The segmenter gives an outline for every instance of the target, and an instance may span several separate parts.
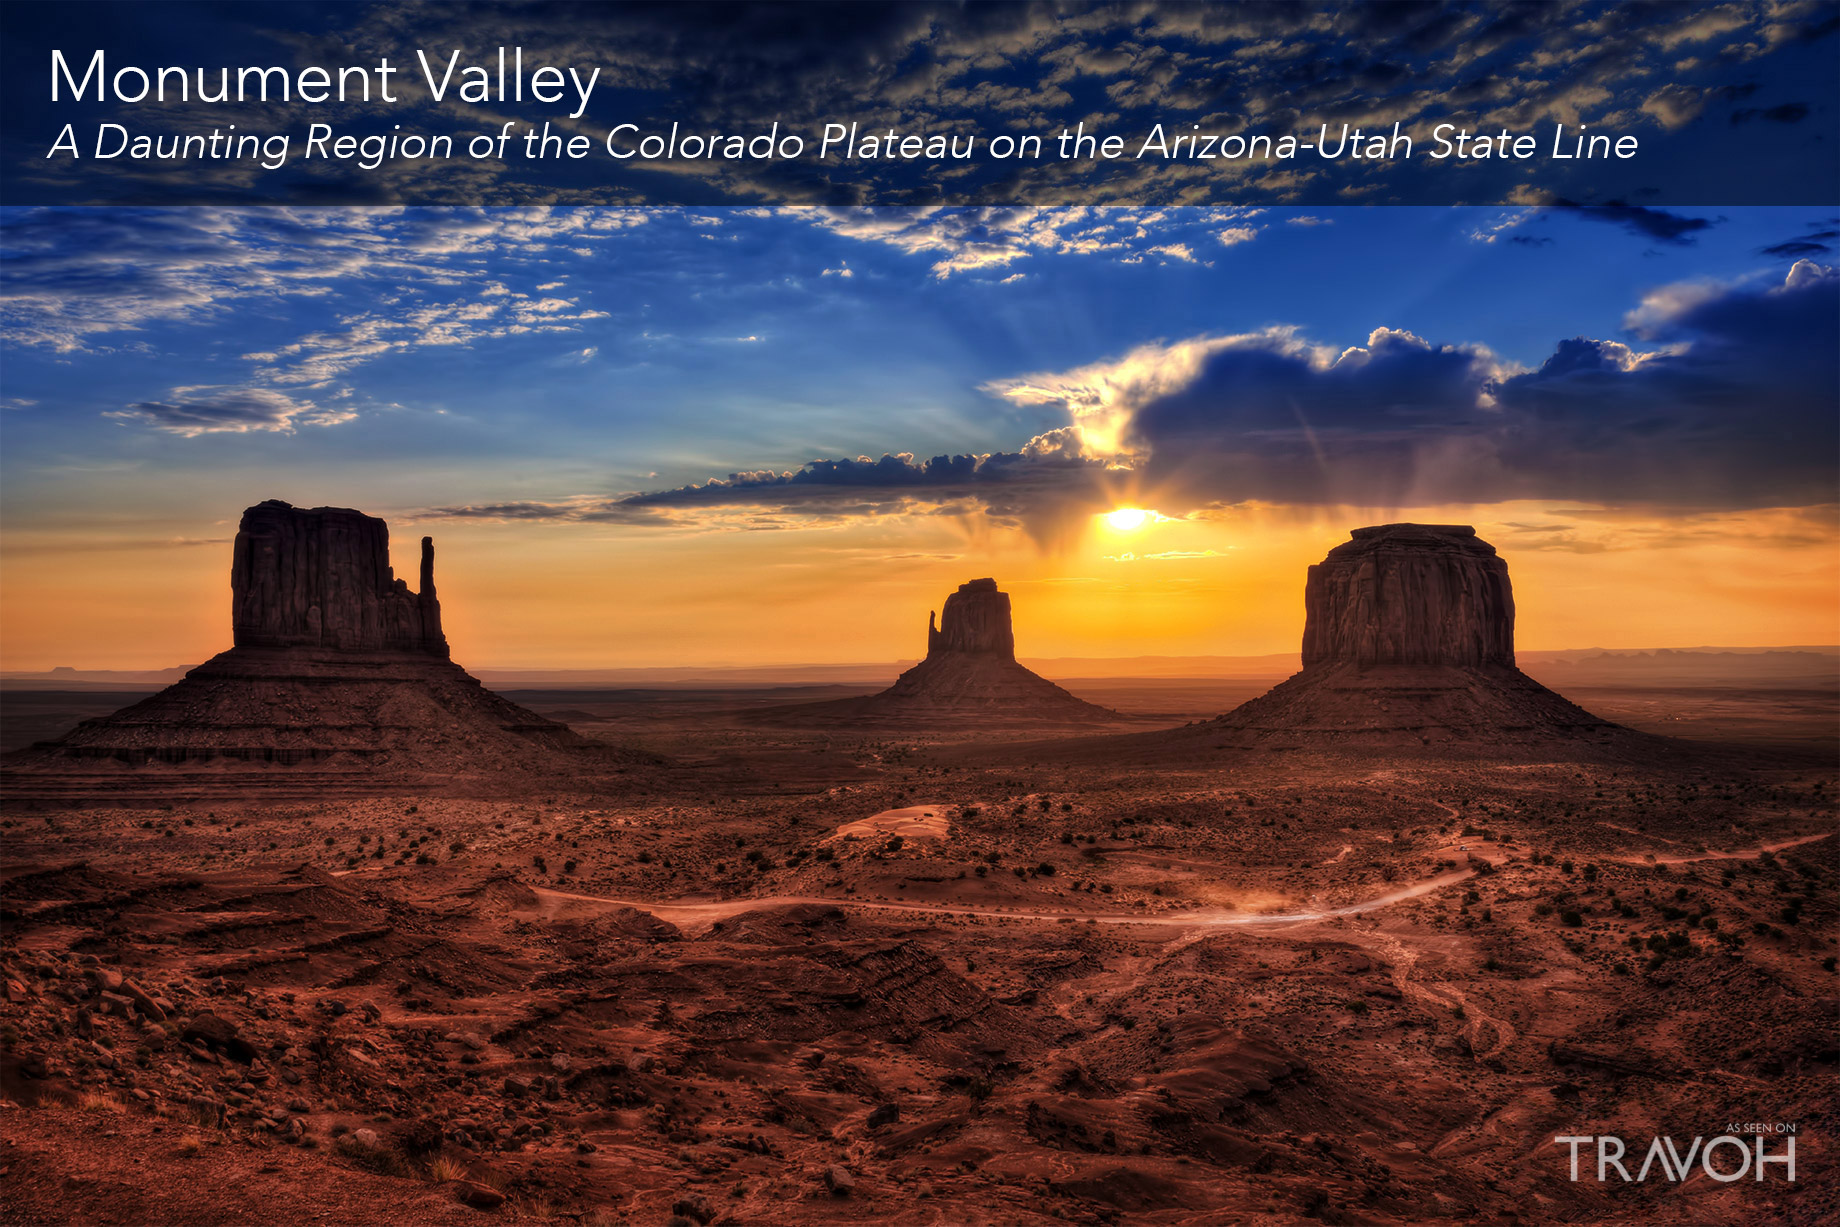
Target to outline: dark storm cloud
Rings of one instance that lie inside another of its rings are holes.
[[[1617,203],[1601,205],[1579,205],[1569,202],[1561,202],[1558,207],[1581,219],[1620,226],[1630,233],[1660,242],[1680,246],[1690,245],[1696,241],[1694,236],[1718,224],[1720,220],[1686,216],[1661,209]]]
[[[579,498],[554,503],[524,502],[436,508],[425,514],[435,518],[598,523],[672,524],[703,514],[728,510],[834,518],[896,514],[959,514],[975,510],[1000,520],[1041,528],[1061,510],[1106,504],[1107,466],[1079,455],[1066,432],[1050,432],[1021,452],[943,455],[921,460],[909,454],[814,460],[794,470],[740,472],[699,484],[605,498]]]
[[[1434,343],[1407,332],[1379,328],[1363,344],[1339,350],[1307,342],[1288,329],[1143,348],[1113,362],[1010,382],[991,389],[1022,404],[1061,404],[1077,424],[1036,440],[1021,452],[915,460],[910,456],[814,462],[792,472],[741,473],[703,484],[628,496],[599,509],[607,515],[751,507],[816,517],[960,500],[1032,523],[1097,510],[1126,496],[1170,513],[1249,501],[1389,507],[1527,499],[1574,500],[1611,506],[1724,508],[1819,505],[1837,500],[1831,460],[1840,446],[1840,382],[1832,342],[1840,332],[1840,275],[1804,261],[1779,282],[1667,287],[1650,295],[1628,318],[1629,341],[1564,338],[1534,370],[1515,370],[1480,347]],[[1117,455],[1075,457],[1076,443],[1113,437]]]
[[[1761,119],[1786,124],[1798,123],[1807,118],[1813,111],[1807,103],[1793,102],[1762,109],[1752,108],[1744,108],[1733,111],[1731,118],[1732,124],[1742,124],[1754,119]]]
[[[1798,259],[1821,254],[1832,250],[1827,244],[1809,239],[1798,239],[1772,245],[1761,249],[1764,254],[1785,258]]]
[[[1631,318],[1639,335],[1664,347],[1641,357],[1614,343],[1577,339],[1562,343],[1540,369],[1503,380],[1494,394],[1512,428],[1502,433],[1499,454],[1508,471],[1539,482],[1547,496],[1604,499],[1619,492],[1638,501],[1726,506],[1807,505],[1836,499],[1833,458],[1840,449],[1840,373],[1834,361],[1834,338],[1840,335],[1840,276],[1803,262],[1779,285],[1738,287],[1700,297],[1653,301]]]
[[[1829,241],[1840,238],[1840,230],[1827,227],[1816,227],[1801,236],[1761,248],[1762,254],[1797,260],[1823,254],[1832,250]]]

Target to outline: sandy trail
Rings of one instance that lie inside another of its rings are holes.
[[[649,902],[578,894],[533,887],[548,914],[566,909],[566,901],[639,909],[675,923],[686,922],[695,927],[753,910],[798,905],[818,905],[860,910],[1056,923],[1079,922],[1127,926],[1182,928],[1234,928],[1305,923],[1364,913],[1437,891],[1472,877],[1475,871],[1467,869],[1440,874],[1404,888],[1352,904],[1282,913],[1242,913],[1225,909],[1207,909],[1159,914],[1101,913],[880,902],[821,896],[773,896],[714,901]]]
[[[1605,858],[1628,864],[1666,864],[1673,865],[1718,860],[1744,860],[1755,859],[1765,852],[1775,852],[1828,838],[1830,831],[1813,834],[1781,841],[1750,850],[1725,852],[1709,852],[1694,854],[1651,858],[1647,856]]]
[[[1106,913],[1021,908],[1011,909],[962,905],[883,902],[824,896],[783,895],[715,900],[650,901],[580,894],[533,886],[541,904],[540,911],[548,917],[574,909],[570,904],[586,904],[606,908],[630,907],[689,928],[700,928],[748,911],[778,907],[814,905],[866,911],[1050,923],[1089,923],[1120,926],[1196,929],[1254,928],[1301,924],[1363,914],[1438,891],[1474,877],[1474,869],[1467,868],[1438,874],[1411,885],[1355,903],[1277,913],[1244,913],[1219,907],[1154,914]],[[1678,864],[1699,860],[1746,859],[1827,838],[1824,832],[1778,842],[1745,852],[1726,852],[1662,859],[1660,863]],[[1499,1050],[1511,1036],[1512,1030],[1494,1020],[1476,1020],[1494,1026],[1500,1038],[1493,1050]],[[1629,863],[1650,863],[1638,858],[1629,858]]]

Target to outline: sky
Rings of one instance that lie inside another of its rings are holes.
[[[1542,0],[1538,3],[1420,0],[1204,4],[1150,0],[959,3],[542,4],[405,2],[226,4],[209,0],[90,0],[77,24],[62,4],[10,5],[0,51],[0,150],[9,201],[36,203],[570,203],[688,205],[711,203],[1496,203],[1532,197],[1596,202],[1785,204],[1830,201],[1840,161],[1832,129],[1840,82],[1833,69],[1840,14],[1832,0]],[[1343,124],[1416,134],[1417,156],[1389,161],[1326,160],[1315,153],[1282,162],[972,158],[969,162],[635,160],[392,162],[373,170],[299,156],[307,123],[322,122],[341,134],[446,133],[459,139],[544,120],[598,148],[613,125],[628,121],[640,132],[763,133],[774,122],[816,144],[827,122],[909,134],[1053,135],[1078,124],[1136,145],[1150,132],[1318,136]],[[304,104],[276,97],[203,103],[191,89],[138,101],[133,76],[106,101],[69,96],[97,50],[108,72],[177,68],[221,83],[226,67],[396,69],[390,104],[351,92]],[[97,120],[137,134],[202,133],[234,123],[239,134],[296,132],[295,158],[271,172],[251,160],[183,163],[45,156],[66,122],[90,150]],[[1457,130],[1534,134],[1544,149],[1556,125],[1637,139],[1640,156],[1606,161],[1441,161],[1425,156],[1440,121]],[[553,105],[495,94],[498,48],[527,64],[598,75],[585,103],[570,85]],[[418,51],[462,81],[467,67],[485,69],[492,96],[471,103],[422,74]],[[76,66],[68,89],[52,100],[52,50]]]
[[[817,209],[15,208],[0,211],[0,668],[153,668],[195,663],[228,646],[229,544],[242,508],[267,498],[358,508],[391,521],[398,573],[413,577],[415,538],[434,535],[446,628],[461,663],[500,668],[863,662],[919,656],[927,614],[961,581],[991,574],[1013,595],[1021,656],[1255,655],[1297,650],[1305,568],[1360,525],[1406,519],[1474,524],[1511,564],[1522,649],[1840,642],[1835,482],[1840,223],[1827,208],[1498,207]]]

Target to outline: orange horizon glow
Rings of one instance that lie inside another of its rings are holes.
[[[456,661],[484,669],[838,664],[907,660],[924,654],[926,617],[964,580],[989,574],[1012,596],[1018,652],[1025,657],[1254,656],[1296,652],[1302,632],[1304,571],[1357,526],[1394,520],[1471,523],[1511,564],[1519,649],[1762,647],[1840,643],[1840,571],[1831,509],[1756,511],[1667,520],[1510,504],[1483,508],[1421,508],[1387,513],[1291,507],[1244,507],[1187,519],[1129,507],[1098,515],[1077,538],[1046,551],[1024,531],[972,518],[883,516],[754,532],[719,526],[635,530],[604,525],[421,521],[390,511],[397,574],[414,580],[416,538],[430,532],[439,544],[438,588]],[[0,574],[0,669],[31,673],[51,668],[152,669],[195,664],[229,646],[229,540],[235,523],[198,524],[180,518],[136,534],[9,526]]]

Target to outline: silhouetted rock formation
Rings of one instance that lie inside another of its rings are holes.
[[[389,557],[388,525],[382,520],[353,510],[327,507],[301,510],[279,500],[269,500],[245,510],[235,541],[232,572],[234,645],[238,647],[319,647],[343,650],[423,652],[444,657],[448,655],[433,578],[433,542],[423,537],[419,595],[393,575]]]
[[[1506,562],[1468,526],[1395,524],[1360,529],[1307,572],[1302,671],[1259,698],[1249,701],[1212,723],[1240,740],[1328,743],[1377,740],[1400,744],[1458,741],[1488,742],[1563,737],[1600,737],[1625,733],[1530,679],[1514,665],[1512,592]]]
[[[929,612],[928,659],[945,652],[982,653],[1013,661],[1015,656],[1009,596],[998,589],[993,577],[968,581],[948,596],[936,623]]]
[[[971,580],[949,595],[939,616],[929,615],[927,658],[902,674],[892,687],[874,696],[769,709],[753,717],[764,723],[825,723],[842,721],[941,722],[1091,723],[1121,721],[1119,714],[1080,699],[1016,662],[1009,595],[999,590],[993,578]]]
[[[432,538],[422,538],[419,594],[392,575],[386,522],[347,508],[299,509],[273,499],[246,510],[235,541],[232,568],[232,620],[235,645],[156,694],[104,719],[86,721],[61,739],[9,756],[8,790],[23,796],[81,795],[83,781],[53,782],[58,773],[109,768],[130,791],[137,773],[119,774],[122,764],[199,765],[217,776],[220,787],[247,788],[248,772],[226,781],[223,770],[251,764],[292,769],[263,783],[301,785],[318,793],[371,791],[394,780],[404,787],[507,776],[607,767],[630,757],[494,694],[449,659],[434,582]],[[142,782],[183,793],[189,785],[169,773]]]
[[[1506,562],[1468,526],[1395,524],[1353,530],[1351,541],[1331,550],[1323,562],[1309,567],[1305,590],[1306,622],[1302,650],[1304,668],[1325,663],[1351,663],[1365,669],[1380,665],[1513,666],[1514,609]]]

